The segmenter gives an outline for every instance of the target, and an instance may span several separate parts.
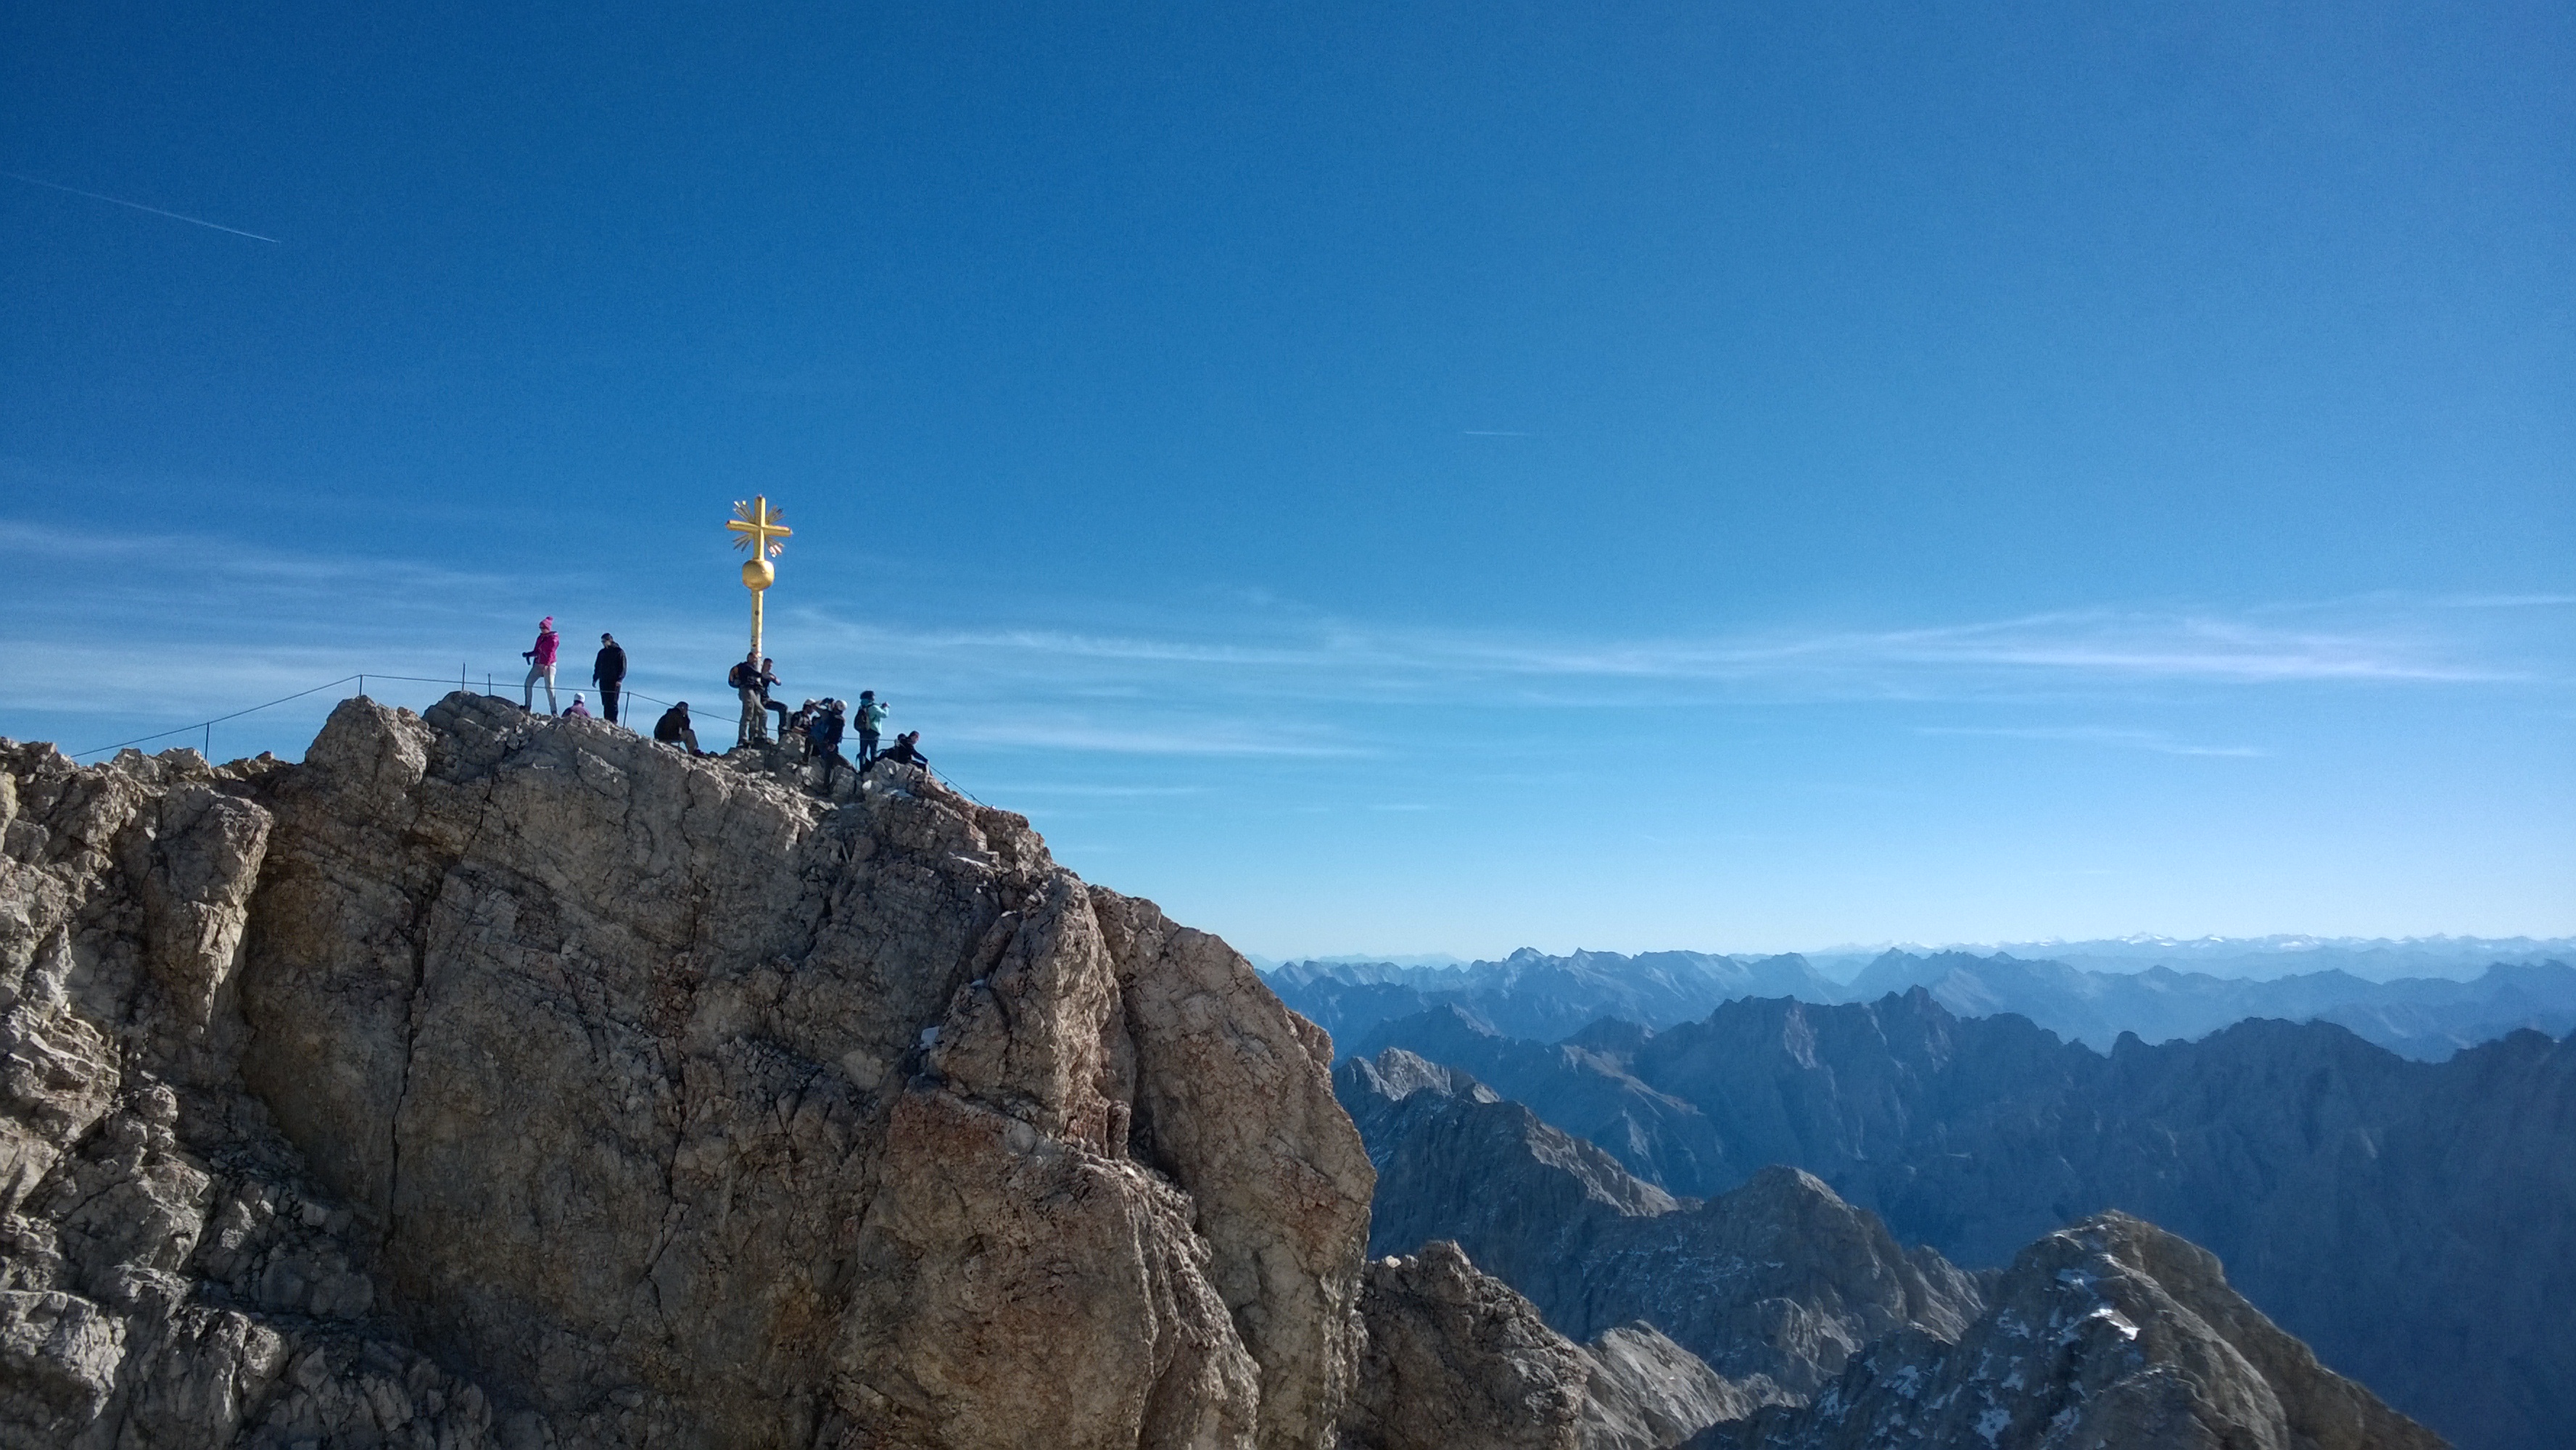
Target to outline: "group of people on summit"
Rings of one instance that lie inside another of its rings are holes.
[[[727,682],[741,702],[736,749],[770,744],[771,716],[775,716],[779,742],[803,746],[807,760],[822,763],[822,789],[828,794],[839,768],[847,764],[840,750],[845,737],[854,728],[860,746],[855,771],[860,777],[879,760],[927,768],[928,758],[918,749],[919,731],[901,733],[890,747],[878,748],[889,709],[871,690],[862,690],[856,707],[839,698],[808,699],[794,712],[770,694],[779,683],[774,660],[754,650],[728,672]],[[571,706],[559,709],[555,683],[561,644],[552,615],[542,620],[533,647],[522,655],[530,664],[523,686],[522,707],[532,713],[535,690],[543,684],[550,712],[574,718],[592,718],[584,693],[574,692]],[[627,667],[626,653],[610,633],[603,631],[591,681],[601,698],[600,718],[618,723]],[[661,715],[652,732],[654,740],[703,755],[686,701],[679,701]]]

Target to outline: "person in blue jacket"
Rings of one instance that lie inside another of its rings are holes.
[[[860,743],[859,763],[862,768],[875,757],[881,728],[889,713],[888,707],[876,699],[872,690],[862,690],[855,721]]]
[[[827,796],[831,790],[837,767],[844,763],[840,751],[845,722],[844,702],[836,699],[827,702],[817,713],[807,728],[809,756],[822,762],[823,769],[822,790]]]

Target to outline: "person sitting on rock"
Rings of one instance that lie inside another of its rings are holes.
[[[570,705],[563,712],[566,718],[592,718],[592,713],[586,703],[584,693],[575,691]]]
[[[917,749],[918,730],[899,735],[893,745],[878,753],[870,763],[890,762],[917,767],[928,771],[927,757]]]
[[[656,741],[681,746],[692,756],[703,754],[693,728],[686,700],[675,704],[660,717],[654,728],[653,737]]]
[[[806,749],[810,759],[810,743],[807,734],[823,703],[813,699],[806,699],[797,710],[787,716],[781,725],[781,743],[796,745]]]

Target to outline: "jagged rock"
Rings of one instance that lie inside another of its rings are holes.
[[[498,700],[454,694],[423,716],[345,702],[302,763],[210,767],[185,751],[80,770],[46,747],[0,746],[0,1445],[1329,1446],[1361,1365],[1360,1272],[1373,1172],[1328,1080],[1329,1040],[1282,1006],[1229,948],[1054,866],[1027,823],[894,767],[819,800],[764,755],[698,761],[600,722],[532,718]]]
[[[1366,1271],[1362,1301],[1369,1345],[1344,1444],[1356,1450],[1511,1450],[1530,1446],[1569,1450],[1664,1450],[1717,1420],[1740,1418],[1780,1397],[1768,1384],[1740,1385],[1722,1378],[1697,1356],[1643,1322],[1618,1327],[1579,1347],[1548,1327],[1533,1305],[1503,1282],[1478,1270],[1455,1243],[1434,1240],[1413,1256],[1379,1258]]]
[[[1743,1384],[1727,1380],[1700,1358],[1641,1320],[1603,1333],[1581,1348],[1587,1362],[1586,1399],[1579,1427],[1584,1450],[1661,1450],[1685,1441],[1695,1432],[1716,1422],[1740,1419],[1781,1397],[1761,1383]]]
[[[1976,1283],[1931,1250],[1901,1248],[1873,1215],[1846,1204],[1819,1180],[1791,1168],[1767,1168],[1738,1190],[1707,1202],[1680,1201],[1626,1173],[1601,1149],[1547,1125],[1519,1103],[1500,1100],[1469,1077],[1392,1048],[1373,1059],[1344,1059],[1335,1081],[1380,1170],[1371,1252],[1434,1238],[1455,1239],[1483,1267],[1529,1296],[1559,1332],[1585,1338],[1643,1319],[1758,1397],[1807,1394],[1833,1378],[1861,1345],[1906,1325],[1954,1339],[1980,1308]]]
[[[2085,1446],[2126,1450],[2428,1450],[2444,1443],[2351,1382],[2324,1370],[2302,1343],[2278,1329],[2228,1286],[2214,1255],[2142,1221],[2113,1212],[2046,1236],[2023,1251],[1998,1284],[1987,1312],[1954,1344],[1911,1330],[1875,1344],[1807,1407],[1769,1407],[1748,1418],[1715,1426],[1690,1443],[1714,1450],[1879,1450],[1883,1447],[1984,1445],[2006,1450]]]
[[[1548,1328],[1528,1301],[1492,1276],[1479,1273],[1455,1243],[1434,1240],[1413,1257],[1383,1257],[1368,1265],[1361,1299],[1368,1340],[1350,1441],[1371,1450],[1578,1450],[1588,1364],[1572,1344]]]

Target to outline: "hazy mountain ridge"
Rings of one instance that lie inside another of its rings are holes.
[[[2335,1021],[2403,1055],[2431,1060],[2525,1027],[2558,1036],[2576,1028],[2576,968],[2559,959],[2492,961],[2471,979],[2439,975],[2378,980],[2338,969],[2257,978],[2177,971],[2157,964],[2099,971],[2058,960],[1949,951],[1920,954],[1893,949],[1881,952],[1848,981],[1835,981],[1803,956],[1737,958],[1687,951],[1629,956],[1598,951],[1553,958],[1526,949],[1503,961],[1434,966],[1312,961],[1289,963],[1265,975],[1284,1000],[1332,1033],[1341,1048],[1364,1042],[1381,1024],[1437,1006],[1455,1007],[1504,1036],[1553,1042],[1605,1017],[1661,1028],[1697,1019],[1725,1002],[1750,997],[1790,997],[1820,1005],[1869,1000],[1920,985],[1962,1017],[2015,1012],[2061,1035],[2107,1049],[2126,1031],[2151,1042],[2198,1037],[2248,1017]]]
[[[2237,1021],[2255,1018],[2335,1021],[2402,1055],[2431,1061],[2524,1027],[2559,1036],[2576,1027],[2576,969],[2563,961],[2490,964],[2475,980],[2429,977],[2371,981],[2339,969],[2261,979],[2229,978],[2156,966],[2137,971],[2090,971],[2059,961],[1949,952],[1919,957],[1891,950],[1854,979],[1842,1001],[1865,1001],[1920,985],[1961,1017],[2013,1012],[2063,1036],[2107,1049],[2125,1032],[2151,1042],[2203,1036]]]
[[[1906,1239],[1923,1241],[1965,1266],[1993,1265],[2066,1222],[2106,1208],[2138,1214],[2216,1252],[2238,1289],[2328,1362],[2465,1445],[2538,1450],[2576,1410],[2576,1334],[2552,1306],[2576,1299],[2576,1044],[2525,1031],[2433,1063],[2407,1061],[2330,1023],[2243,1022],[2199,1042],[2149,1046],[2130,1037],[2103,1054],[2010,1016],[1960,1019],[1920,989],[1873,1003],[1820,1006],[1782,999],[1730,1002],[1701,1022],[1661,1032],[1603,1023],[1565,1044],[1483,1040],[1455,1010],[1386,1025],[1372,1040],[1450,1062],[1573,1133],[1603,1118],[1642,1124],[1655,1152],[1598,1139],[1625,1166],[1677,1193],[1722,1193],[1768,1162],[1805,1168]]]
[[[2527,964],[2553,960],[2576,960],[2576,937],[2544,938],[2449,935],[2397,938],[2329,937],[2300,934],[2275,934],[2254,938],[2209,937],[2185,939],[2146,935],[2112,939],[1955,944],[1946,949],[2059,961],[2088,970],[2133,971],[2160,965],[2227,978],[2261,979],[2326,970],[2345,971],[2369,981],[2383,982],[2405,977],[2473,978],[2495,963]]]
[[[1392,963],[1290,962],[1264,975],[1285,1001],[1343,1041],[1379,1022],[1441,1003],[1458,1005],[1504,1034],[1555,1041],[1605,1016],[1660,1026],[1695,1019],[1725,1000],[1748,995],[1798,996],[1810,1000],[1840,1000],[1837,989],[1795,954],[1746,959],[1680,950],[1634,955],[1592,951],[1552,957],[1525,948],[1498,962],[1475,962],[1457,966],[1400,966]]]

